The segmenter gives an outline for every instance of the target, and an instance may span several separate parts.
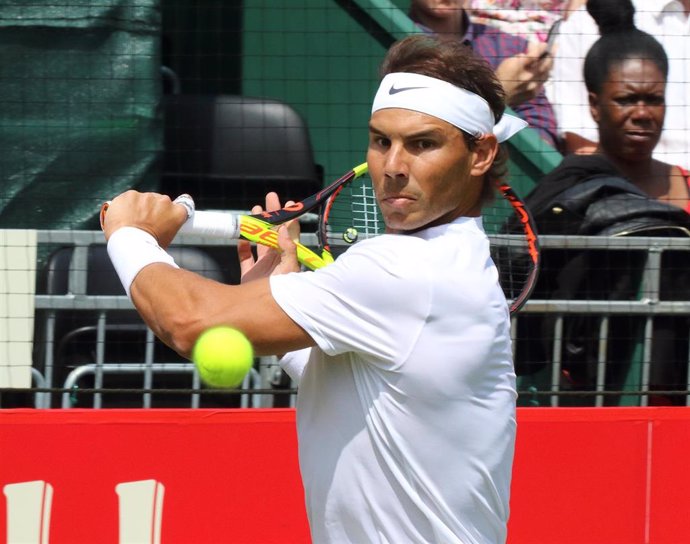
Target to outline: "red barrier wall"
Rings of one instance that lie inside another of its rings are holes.
[[[125,513],[115,488],[126,482],[158,482],[154,499],[159,522],[148,527],[149,543],[264,543],[297,544],[309,542],[297,462],[293,410],[0,410],[0,528],[0,538],[6,539],[10,524],[16,533],[26,529],[27,518],[18,518],[17,483],[43,481],[52,492],[52,500],[42,502],[43,525],[35,530],[52,544],[124,543],[125,526],[132,528],[132,509]],[[690,444],[690,410],[681,408],[525,408],[518,411],[518,435],[511,506],[509,544],[677,544],[690,541],[690,472],[685,467]],[[133,517],[151,518],[141,505]]]

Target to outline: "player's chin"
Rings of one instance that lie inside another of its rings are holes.
[[[399,233],[414,232],[426,227],[429,223],[430,219],[422,214],[410,214],[394,213],[386,214],[384,211],[384,217],[387,233]]]

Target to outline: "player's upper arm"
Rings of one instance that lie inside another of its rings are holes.
[[[152,264],[143,269],[137,276],[132,286],[132,297],[137,309],[156,335],[178,352],[188,357],[196,339],[203,331],[213,326],[224,324],[237,328],[246,334],[258,355],[282,353],[314,345],[305,331],[290,318],[276,302],[271,293],[268,278],[239,285],[229,285],[205,278],[195,273],[162,264]]]

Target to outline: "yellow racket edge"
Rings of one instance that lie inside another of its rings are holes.
[[[241,216],[240,225],[240,233],[242,237],[248,240],[280,251],[278,243],[278,234],[273,225],[254,217],[248,216]],[[309,269],[314,270],[325,266],[333,261],[332,256],[329,261],[320,257],[313,251],[297,241],[296,246],[298,261]]]
[[[355,177],[359,177],[367,173],[368,171],[368,164],[365,162],[353,168],[354,174],[355,172]]]

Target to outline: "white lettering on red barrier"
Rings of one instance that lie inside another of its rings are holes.
[[[3,491],[6,498],[7,534],[6,544],[49,544],[50,519],[53,491],[51,484],[41,480],[8,484],[4,486]],[[114,487],[119,499],[119,544],[160,544],[164,490],[163,484],[155,480],[136,481],[119,483]]]
[[[9,484],[5,485],[3,489],[7,504],[7,544],[48,544],[49,538],[50,516],[52,503],[53,487],[48,483],[41,480]]]

